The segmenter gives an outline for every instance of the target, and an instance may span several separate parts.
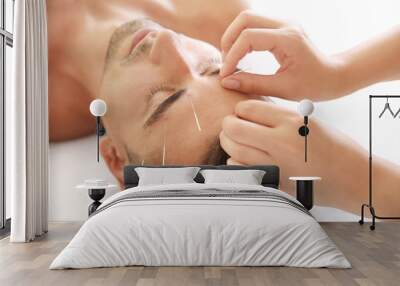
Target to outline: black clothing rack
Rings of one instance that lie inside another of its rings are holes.
[[[400,98],[400,95],[370,95],[369,98],[369,200],[368,204],[364,203],[361,208],[361,218],[359,221],[360,225],[364,224],[364,209],[365,207],[369,208],[370,212],[372,216],[372,225],[370,225],[370,230],[375,230],[375,220],[377,219],[386,220],[384,219],[393,220],[400,220],[400,217],[388,217],[378,216],[373,206],[372,193],[373,189],[372,188],[372,151],[372,105],[373,99],[380,98],[380,99],[385,98],[387,99],[392,98]]]

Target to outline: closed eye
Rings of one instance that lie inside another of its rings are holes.
[[[175,92],[162,102],[158,105],[154,112],[152,112],[152,113],[145,122],[143,126],[145,128],[147,128],[153,125],[160,120],[163,115],[185,94],[187,90],[185,89],[181,89]],[[203,76],[215,76],[219,75],[220,69],[219,67],[215,69],[209,69],[202,73]]]
[[[159,121],[163,114],[176,102],[185,94],[186,90],[187,89],[181,89],[169,96],[162,102],[161,102],[144,123],[144,128],[147,128]]]

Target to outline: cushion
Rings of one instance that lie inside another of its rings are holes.
[[[262,170],[226,170],[209,169],[200,171],[201,175],[204,177],[205,183],[231,183],[238,184],[257,185],[261,185],[264,176],[266,172]]]
[[[167,168],[156,168],[136,167],[135,170],[139,177],[139,186],[152,185],[176,184],[195,183],[194,179],[201,168],[197,167],[189,167]]]

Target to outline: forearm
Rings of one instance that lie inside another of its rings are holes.
[[[323,181],[321,181],[321,192],[316,192],[317,200],[320,204],[343,209],[355,213],[359,212],[362,203],[368,203],[369,177],[369,159],[368,152],[361,146],[356,143],[345,135],[340,135],[341,139],[333,144],[329,147],[330,153],[332,158],[323,173]],[[400,166],[378,157],[374,157],[372,166],[373,178],[372,182],[373,194],[373,205],[380,216],[400,216]]]
[[[400,79],[400,25],[384,34],[334,57],[338,62],[338,80],[337,84],[339,88],[338,93],[342,95],[349,94],[357,90],[378,82]]]
[[[325,151],[328,154],[321,172],[322,181],[320,183],[321,192],[315,191],[317,204],[338,208],[355,213],[360,211],[361,204],[367,201],[368,197],[368,152],[350,138],[336,130],[337,133],[332,143],[326,142]]]
[[[374,157],[373,160],[372,180],[373,194],[372,199],[372,203],[376,211],[378,216],[400,216],[400,166],[386,160],[378,157]]]

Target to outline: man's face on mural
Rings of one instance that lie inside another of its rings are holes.
[[[197,164],[218,163],[222,153],[219,147],[218,137],[223,117],[233,112],[234,107],[238,101],[249,98],[241,94],[223,89],[219,83],[218,76],[221,59],[219,51],[210,45],[163,28],[149,20],[135,20],[117,28],[111,39],[107,54],[104,74],[99,96],[107,102],[108,110],[104,118],[104,122],[109,139],[119,155],[127,158],[125,163],[144,164]],[[108,153],[103,151],[103,156],[110,165]]]

